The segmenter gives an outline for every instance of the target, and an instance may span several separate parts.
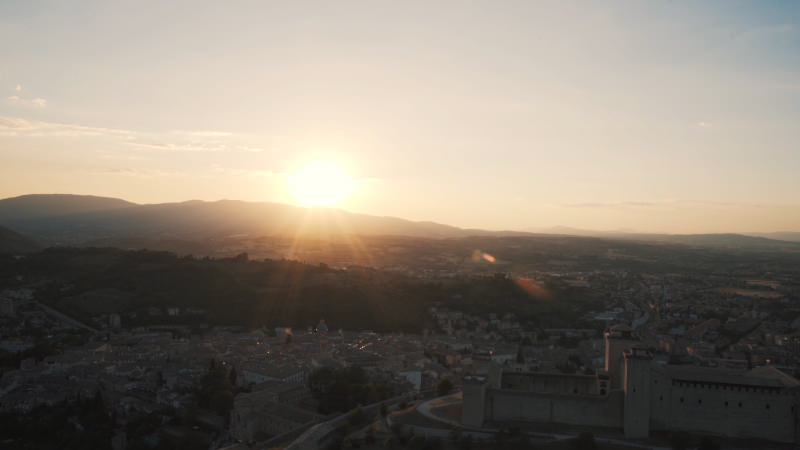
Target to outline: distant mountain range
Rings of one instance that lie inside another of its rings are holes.
[[[774,232],[770,233],[745,233],[743,235],[760,237],[777,240],[797,242],[800,242],[800,232]]]
[[[276,203],[227,200],[208,202],[194,200],[178,203],[150,204],[140,205],[113,198],[57,194],[53,195],[29,195],[0,200],[0,223],[21,232],[42,238],[53,244],[70,244],[113,237],[138,237],[178,239],[204,239],[238,235],[260,236],[331,235],[394,235],[433,238],[451,238],[475,235],[523,235],[528,233],[471,230],[430,222],[418,222],[392,217],[383,217],[352,213],[332,208],[306,208]]]
[[[664,242],[698,246],[746,247],[751,246],[779,246],[789,242],[795,242],[800,243],[800,232],[783,232],[761,233],[756,232],[744,233],[717,233],[695,234],[676,234],[642,233],[627,229],[613,230],[589,230],[560,226],[548,228],[542,228],[530,230],[539,233],[565,235],[647,241],[652,242]]]
[[[223,200],[212,202],[197,201],[157,204],[137,204],[114,198],[59,194],[24,195],[0,200],[0,225],[32,237],[48,245],[81,245],[92,242],[111,242],[127,239],[146,239],[179,240],[188,242],[237,236],[257,237],[264,236],[388,235],[426,238],[462,238],[470,236],[531,236],[549,234],[600,237],[618,240],[632,240],[705,247],[800,251],[800,233],[736,234],[706,234],[684,235],[634,233],[628,230],[599,232],[562,227],[527,232],[466,229],[430,222],[418,222],[392,217],[383,217],[352,213],[332,208],[306,208],[276,203]]]

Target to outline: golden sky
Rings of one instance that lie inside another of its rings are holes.
[[[25,2],[0,2],[0,197],[53,192],[102,195],[149,203],[221,198],[301,203],[291,178],[320,165],[334,165],[352,180],[352,187],[336,199],[336,206],[353,211],[481,228],[529,230],[559,225],[598,230],[626,229],[657,232],[735,232],[800,230],[800,4],[791,2],[527,2],[460,1],[220,2]]]

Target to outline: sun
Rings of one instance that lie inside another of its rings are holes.
[[[305,206],[335,206],[345,199],[352,192],[355,183],[343,169],[336,164],[325,162],[317,162],[289,175],[289,189],[296,203]]]

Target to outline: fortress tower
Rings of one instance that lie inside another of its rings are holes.
[[[462,424],[467,427],[482,428],[485,417],[485,403],[487,388],[487,380],[483,377],[468,376],[463,379],[462,384],[463,397],[462,410]]]
[[[649,436],[650,414],[650,374],[652,357],[645,349],[633,348],[624,353],[624,410],[623,425],[625,438],[645,438]]]
[[[610,389],[620,389],[624,388],[623,371],[624,362],[623,353],[639,343],[639,341],[633,337],[631,328],[625,325],[614,325],[604,334],[605,338],[605,370],[608,374],[610,378]]]

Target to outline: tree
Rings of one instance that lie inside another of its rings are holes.
[[[448,378],[444,378],[437,383],[437,396],[443,396],[449,394],[453,390],[454,386],[452,382]]]
[[[385,402],[380,404],[380,415],[385,418],[388,414],[388,409],[386,404]]]

